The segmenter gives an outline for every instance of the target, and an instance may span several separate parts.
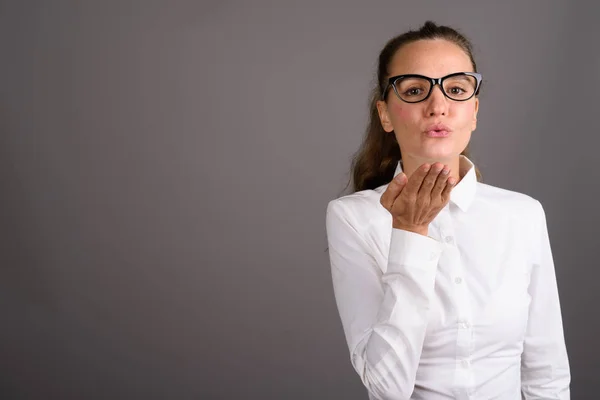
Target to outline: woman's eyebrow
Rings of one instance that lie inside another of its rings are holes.
[[[452,78],[454,78],[462,80],[469,81],[474,78],[470,77],[472,76],[464,75],[457,75]]]

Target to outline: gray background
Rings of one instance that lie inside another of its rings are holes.
[[[524,1],[487,2],[313,1],[39,1],[0,2],[0,399],[366,399],[366,392],[352,369],[332,293],[324,222],[326,202],[339,195],[347,180],[350,157],[361,142],[377,54],[389,38],[428,19],[460,28],[475,43],[475,56],[485,79],[478,128],[472,138],[473,158],[490,184],[530,194],[545,206],[558,276],[572,375],[573,399],[596,399],[600,388],[598,259],[599,99],[598,6],[592,2]]]

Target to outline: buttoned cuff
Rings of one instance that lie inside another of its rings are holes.
[[[401,229],[392,228],[388,264],[388,272],[396,272],[393,270],[408,268],[417,268],[429,270],[435,270],[444,247],[442,243],[430,237]]]

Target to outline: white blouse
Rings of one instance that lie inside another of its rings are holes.
[[[373,190],[364,190],[329,202],[326,215],[326,226],[334,293],[352,364],[369,393],[369,399],[479,399],[483,400],[570,399],[570,368],[565,344],[556,278],[544,211],[540,202],[526,195],[477,182],[473,162],[461,155],[459,175],[464,176],[451,192],[451,200],[430,224],[428,236],[392,228],[392,216],[379,202],[387,184]],[[399,162],[394,176],[402,171]]]

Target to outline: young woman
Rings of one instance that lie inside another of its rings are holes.
[[[334,293],[353,366],[369,393],[369,399],[492,399],[569,399],[570,371],[564,339],[558,292],[544,210],[540,202],[529,196],[482,183],[479,172],[468,156],[468,143],[476,125],[482,76],[478,73],[469,41],[454,29],[428,22],[419,31],[410,31],[390,40],[380,52],[377,85],[373,94],[366,138],[353,163],[354,193],[331,201],[327,206],[326,224]]]

